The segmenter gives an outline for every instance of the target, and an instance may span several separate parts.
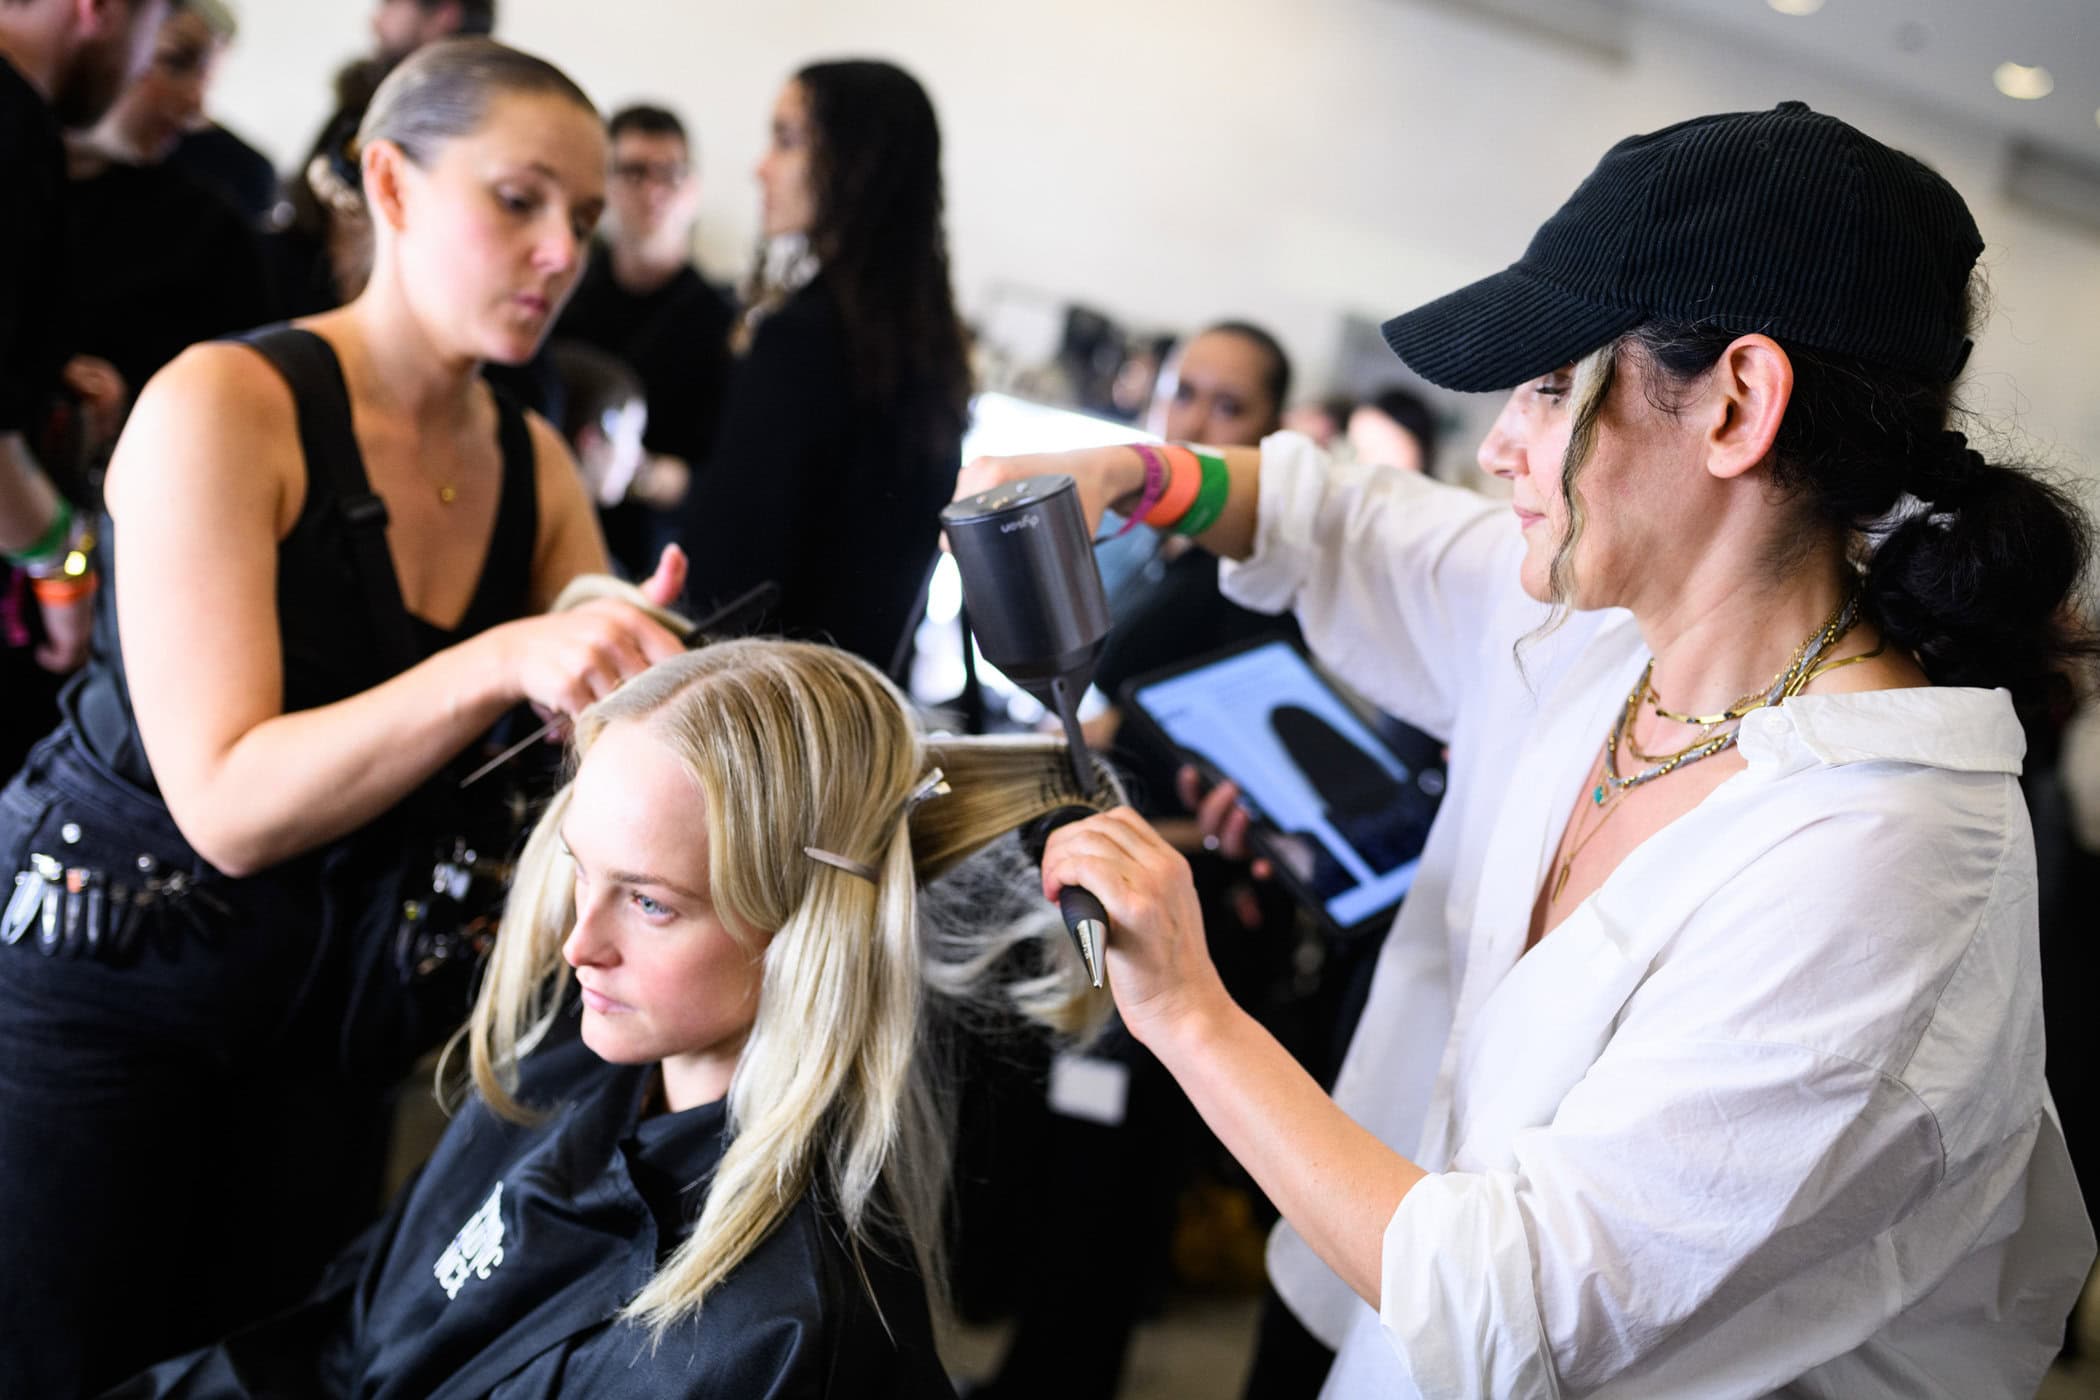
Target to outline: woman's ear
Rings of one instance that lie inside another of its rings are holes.
[[[1706,435],[1708,472],[1718,478],[1733,479],[1768,461],[1793,389],[1793,368],[1785,351],[1768,336],[1753,334],[1738,338],[1725,349],[1713,368],[1709,388],[1712,413]]]
[[[362,188],[366,206],[375,225],[383,223],[398,233],[405,223],[406,177],[410,163],[405,153],[393,141],[375,140],[366,143],[360,153]]]

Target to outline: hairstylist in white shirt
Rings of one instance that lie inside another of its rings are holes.
[[[1948,433],[1951,387],[1968,354],[1969,273],[1983,243],[1958,193],[1924,165],[1835,120],[1789,102],[1772,111],[1707,117],[1618,144],[1511,268],[1388,323],[1387,340],[1426,379],[1461,390],[1514,389],[1478,458],[1513,487],[1513,510],[1412,474],[1335,464],[1291,433],[1221,453],[1119,449],[973,465],[961,490],[1051,469],[1075,475],[1085,501],[1169,517],[1229,560],[1225,591],[1250,607],[1294,610],[1322,660],[1390,713],[1450,740],[1451,787],[1331,1100],[1219,987],[1180,858],[1127,811],[1065,827],[1045,858],[1045,891],[1083,883],[1111,912],[1110,975],[1120,1012],[1281,1210],[1270,1271],[1293,1312],[1338,1352],[1326,1396],[2032,1396],[2095,1250],[2044,1086],[2031,837],[2017,782],[2024,746],[2014,706],[2081,644],[2056,621],[2086,556],[2085,529],[2063,495]]]

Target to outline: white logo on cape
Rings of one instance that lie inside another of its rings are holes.
[[[503,1241],[504,1226],[501,1214],[502,1185],[499,1181],[488,1199],[469,1219],[433,1266],[434,1275],[450,1299],[454,1299],[470,1275],[485,1280],[504,1259]]]

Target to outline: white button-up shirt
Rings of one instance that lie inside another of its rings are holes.
[[[2017,780],[2025,743],[2005,692],[1941,687],[1796,698],[1745,718],[1737,741],[1748,766],[1638,848],[1545,941],[1523,954],[1531,913],[1579,786],[1648,655],[1629,613],[1584,612],[1533,638],[1549,615],[1517,583],[1523,543],[1509,511],[1472,494],[1392,470],[1331,465],[1306,439],[1283,433],[1265,442],[1256,552],[1224,575],[1226,593],[1253,608],[1295,611],[1320,659],[1385,710],[1451,742],[1450,785],[1412,890],[1382,951],[1369,1000],[1334,1092],[1343,1109],[1431,1173],[1404,1198],[1383,1234],[1380,1309],[1370,1309],[1283,1224],[1269,1246],[1274,1283],[1310,1328],[1341,1351],[1324,1396],[1733,1396],[2032,1397],[2095,1250],[2045,1085],[2032,840]]]

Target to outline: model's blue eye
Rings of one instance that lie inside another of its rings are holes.
[[[670,915],[673,911],[658,901],[640,893],[636,893],[631,896],[635,905],[646,917],[661,917]]]

